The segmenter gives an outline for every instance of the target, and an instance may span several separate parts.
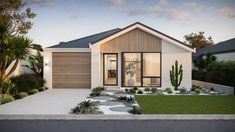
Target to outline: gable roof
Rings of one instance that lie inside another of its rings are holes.
[[[195,52],[197,53],[193,53],[194,58],[196,56],[197,56],[208,53],[214,54],[217,53],[222,53],[235,51],[235,38],[227,40],[226,41],[220,42],[211,46],[200,49]]]
[[[115,37],[119,36],[133,29],[138,28],[151,34],[162,39],[170,42],[184,49],[189,51],[194,52],[194,50],[191,46],[180,41],[163,33],[145,25],[139,22],[136,22],[122,29],[117,28],[115,29],[100,33],[86,37],[78,39],[60,44],[49,47],[47,48],[89,48],[91,43],[91,45],[93,45],[99,43],[99,44],[102,43],[106,42],[111,39]]]
[[[64,42],[60,44],[54,45],[47,48],[89,48],[89,44],[95,42],[113,34],[122,29],[117,28],[115,29],[110,30],[103,32],[99,33],[85,37],[73,40],[72,41]]]

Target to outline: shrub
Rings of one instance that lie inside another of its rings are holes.
[[[137,88],[136,86],[132,88],[136,91],[138,90],[138,87]]]
[[[169,94],[173,93],[172,89],[170,88],[165,88],[165,91]]]
[[[18,94],[18,90],[16,89],[15,84],[10,81],[12,80],[7,79],[1,82],[2,83],[3,93],[7,94],[5,95],[9,95],[16,96]]]
[[[206,73],[200,70],[192,70],[192,79],[197,80],[204,81],[205,79],[205,77]]]
[[[135,94],[136,92],[136,90],[132,89],[130,89],[129,92],[131,94]]]
[[[28,94],[28,93],[25,92],[21,92],[14,97],[16,99],[21,99],[29,95]]]
[[[181,88],[180,91],[181,94],[186,94],[187,93],[187,89],[185,88]]]
[[[128,103],[134,103],[135,101],[135,99],[133,97],[121,96],[117,98],[118,100],[127,102]]]
[[[158,89],[156,88],[151,88],[151,92],[153,93],[157,93],[158,91]]]
[[[128,93],[129,91],[129,89],[125,89],[125,92]]]
[[[101,89],[99,90],[104,91],[106,89],[102,86],[97,86],[96,89]]]
[[[99,86],[93,89],[92,90],[92,94],[91,92],[90,96],[95,97],[96,96],[100,96],[102,92],[104,89],[104,87]]]
[[[192,85],[191,91],[195,91],[195,89],[201,89],[201,87],[196,85]]]
[[[142,110],[140,110],[142,109],[136,106],[132,106],[132,108],[127,112],[134,114],[143,114]]]
[[[37,89],[32,89],[28,91],[28,94],[31,95],[39,92],[39,90]]]
[[[9,95],[7,95],[1,100],[1,104],[9,103],[10,102],[14,101],[14,100],[13,96]]]
[[[71,113],[74,114],[79,114],[80,112],[80,106],[79,105],[77,106],[76,107],[71,109]]]
[[[201,90],[199,89],[195,89],[195,91],[194,91],[196,95],[197,93],[197,95],[201,93]]]
[[[43,87],[44,81],[42,78],[37,77],[33,74],[24,74],[22,75],[10,78],[11,80],[15,85],[15,86],[19,91],[20,92],[26,92],[32,89],[36,88]]]
[[[148,87],[144,88],[144,91],[150,91],[150,89],[151,88]]]
[[[143,94],[143,91],[142,90],[138,90],[137,93],[138,94]]]
[[[40,91],[45,91],[47,89],[45,87],[41,87],[37,89]]]
[[[19,95],[22,99],[23,98],[29,95],[27,94],[29,93],[24,92],[20,92]]]
[[[88,101],[84,100],[84,101],[77,105],[75,108],[71,109],[71,113],[74,114],[94,114],[99,113],[98,109],[97,104],[96,102],[91,102],[89,99]]]

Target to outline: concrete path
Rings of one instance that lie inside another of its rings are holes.
[[[79,103],[85,99],[88,95],[90,93],[90,89],[50,89],[52,90],[47,90],[43,92],[38,93],[34,95],[31,95],[22,99],[17,100],[13,102],[2,105],[0,105],[0,115],[4,115],[9,114],[9,115],[28,114],[34,114],[38,115],[53,114],[57,115],[64,114],[69,114],[69,111]]]

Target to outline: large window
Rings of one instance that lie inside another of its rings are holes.
[[[103,57],[104,61],[103,59],[104,63],[104,76],[103,74],[104,85],[116,86],[118,84],[117,81],[118,83],[117,79],[118,81],[117,77],[118,79],[117,72],[118,74],[117,69],[117,54],[113,54],[113,53],[111,54],[107,53],[106,55],[105,53]]]
[[[142,60],[143,66],[143,86],[160,86],[160,75],[161,71],[160,58],[160,53],[143,53],[143,62]]]
[[[124,86],[140,86],[141,84],[141,54],[139,53],[124,53],[123,56],[123,69],[124,75],[123,82]]]
[[[161,57],[160,53],[123,53],[122,58],[122,76],[123,74],[122,85],[125,86],[161,86]]]

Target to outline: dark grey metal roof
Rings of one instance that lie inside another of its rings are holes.
[[[194,58],[196,56],[197,56],[208,53],[214,54],[217,53],[221,53],[235,51],[235,38],[221,42],[218,43],[208,47],[197,50],[196,53],[193,53]]]
[[[92,43],[103,39],[114,34],[120,30],[122,29],[117,28],[115,29],[110,30],[103,32],[99,33],[85,37],[70,41],[61,43],[61,44],[54,45],[47,48],[89,48],[89,44],[93,44]]]
[[[136,22],[122,29],[120,29],[118,28],[107,31],[100,33],[85,37],[74,40],[68,42],[64,42],[53,46],[47,47],[50,48],[89,48],[89,44],[93,44],[110,36],[117,33],[122,31],[136,24],[139,24],[153,31],[158,33],[171,39],[189,48],[194,49],[191,46],[184,43],[176,39],[165,34],[154,29],[143,24],[139,22]]]

